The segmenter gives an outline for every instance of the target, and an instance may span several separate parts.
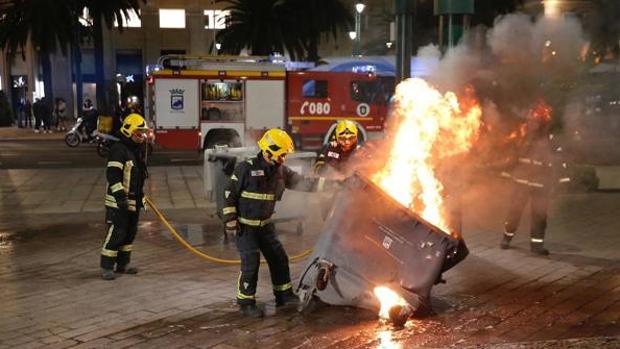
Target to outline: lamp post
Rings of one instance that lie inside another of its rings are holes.
[[[355,13],[355,37],[354,39],[350,33],[350,36],[354,41],[354,45],[353,56],[361,56],[361,15],[365,8],[365,5],[362,3],[356,3],[355,8],[356,12]]]

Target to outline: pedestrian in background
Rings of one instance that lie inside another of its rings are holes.
[[[24,114],[25,122],[24,127],[29,128],[33,127],[32,122],[32,105],[29,99],[26,96],[24,104]]]
[[[36,98],[34,103],[32,107],[32,111],[34,116],[34,123],[33,127],[34,129],[34,133],[38,133],[41,132],[42,125],[43,104],[41,100],[42,99]]]
[[[66,109],[66,101],[62,98],[56,98],[53,115],[54,114],[56,122],[55,127],[57,131],[66,131],[67,127],[68,116]]]
[[[47,97],[43,97],[41,100],[42,103],[41,116],[43,124],[43,133],[52,133],[51,126],[52,128],[53,120],[53,114],[52,110],[53,110],[50,99]]]

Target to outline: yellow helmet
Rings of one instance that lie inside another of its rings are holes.
[[[265,132],[261,139],[258,141],[258,145],[261,150],[269,153],[276,159],[287,154],[294,152],[294,144],[292,138],[285,131],[280,129],[275,128],[269,130]]]
[[[347,138],[357,138],[358,133],[358,129],[356,125],[353,121],[349,120],[343,120],[337,123],[335,132],[336,140]]]
[[[131,138],[132,134],[136,131],[146,131],[149,129],[143,117],[135,113],[133,113],[126,116],[120,129],[121,133],[128,138]]]

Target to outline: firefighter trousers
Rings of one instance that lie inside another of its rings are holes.
[[[129,264],[132,248],[132,244],[135,238],[137,232],[139,217],[139,211],[132,211],[122,210],[106,207],[106,214],[107,232],[101,252],[101,261],[100,266],[104,269],[113,269],[116,263],[118,269],[122,269]]]
[[[237,301],[238,305],[255,304],[256,302],[255,298],[260,262],[260,253],[262,253],[269,267],[273,288],[274,294],[277,298],[292,292],[292,287],[290,275],[288,257],[281,243],[276,236],[274,224],[269,224],[263,227],[250,227],[241,223],[239,232],[236,239],[236,243],[240,254],[241,266],[237,284]]]
[[[548,194],[547,190],[520,185],[516,185],[510,199],[510,208],[505,223],[505,235],[511,239],[518,228],[521,217],[528,202],[530,202],[531,218],[531,244],[543,244],[547,224]]]

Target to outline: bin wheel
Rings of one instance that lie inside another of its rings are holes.
[[[317,275],[316,284],[317,289],[321,291],[325,289],[327,286],[329,279],[328,274],[328,270],[325,268],[320,268]]]

